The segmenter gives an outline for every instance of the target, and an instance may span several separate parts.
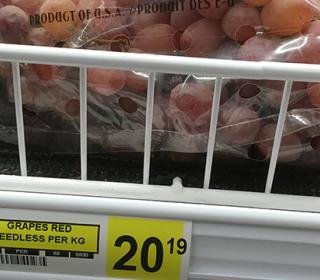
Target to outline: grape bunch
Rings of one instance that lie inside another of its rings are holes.
[[[320,4],[318,0],[253,0],[223,1],[209,0],[203,1],[111,0],[0,0],[0,41],[6,43],[101,50],[109,51],[171,55],[206,58],[227,59],[260,62],[265,61],[316,64],[320,64]],[[276,124],[275,116],[279,113],[284,86],[282,81],[224,80],[218,122],[218,140],[239,150],[248,157],[265,160],[270,157]],[[166,131],[181,134],[181,137],[194,137],[198,135],[207,135],[210,127],[215,84],[215,77],[166,75],[158,78],[156,86],[157,112],[162,117],[155,117],[154,125]],[[138,127],[131,123],[137,121],[144,128],[148,73],[107,69],[88,69],[89,106],[93,105],[92,114],[105,131],[111,127],[121,130]],[[50,65],[39,65],[29,64],[22,67],[24,98],[24,105],[34,109],[57,111],[74,120],[79,119],[79,89],[77,69]],[[302,110],[313,111],[320,107],[320,83],[302,83],[294,82],[288,108],[297,114]],[[280,161],[296,161],[302,155],[302,147],[311,145],[316,133],[311,137],[301,137],[300,129],[294,129],[298,124],[288,124],[280,152]],[[0,76],[8,78],[6,67],[0,64]],[[104,116],[109,110],[118,113],[117,117]]]

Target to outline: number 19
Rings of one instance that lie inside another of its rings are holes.
[[[167,243],[170,247],[170,254],[174,254],[175,252],[174,253],[175,246],[179,248],[177,250],[176,252],[180,255],[182,255],[186,253],[187,249],[187,241],[185,239],[181,238],[177,240],[177,242],[176,243],[174,238],[171,238]]]

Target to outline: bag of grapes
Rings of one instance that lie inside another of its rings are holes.
[[[8,43],[121,52],[143,53],[232,60],[263,61],[316,64],[320,63],[320,0],[120,0],[0,0],[0,42]],[[88,136],[94,152],[125,153],[143,151],[146,114],[146,98],[148,73],[89,68],[88,73]],[[252,80],[230,80],[224,79],[218,123],[217,152],[220,156],[248,158],[254,160],[267,160],[271,155],[284,85],[282,81]],[[79,141],[79,74],[77,68],[43,65],[25,64],[21,66],[22,80],[22,93],[24,108],[27,115],[26,128],[27,141],[34,145],[39,132],[41,145],[45,143],[51,152],[74,151]],[[195,154],[206,153],[215,82],[215,77],[205,77],[194,74],[186,75],[157,74],[155,106],[153,120],[152,151]],[[294,82],[280,152],[280,161],[315,165],[319,163],[320,137],[320,84]],[[7,103],[13,102],[9,66],[2,63],[0,71],[3,82],[8,81]],[[60,145],[54,143],[66,138],[73,139]],[[1,141],[12,141],[4,135]],[[3,122],[8,129],[13,128]],[[68,142],[72,148],[66,148]]]

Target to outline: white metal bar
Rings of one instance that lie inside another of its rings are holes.
[[[87,68],[85,67],[80,67],[80,141],[81,149],[80,147],[81,159],[81,179],[83,180],[87,180]]]
[[[213,163],[213,157],[214,153],[215,145],[217,130],[217,126],[220,107],[220,103],[222,87],[222,83],[223,79],[221,77],[217,77],[215,82],[215,86],[213,100],[211,119],[209,134],[208,141],[208,147],[206,159],[205,173],[204,180],[204,187],[205,189],[209,189],[210,184],[212,167]]]
[[[148,85],[147,100],[146,113],[146,124],[145,133],[144,154],[144,159],[143,180],[143,184],[149,184],[150,170],[151,147],[152,143],[152,134],[154,103],[155,81],[155,73],[151,73],[149,74]]]
[[[171,187],[167,186],[151,185],[147,187],[145,185],[128,183],[103,182],[91,181],[81,181],[68,179],[46,178],[25,177],[4,175],[0,175],[0,191],[24,192],[35,193],[59,194],[79,196],[102,197],[139,200],[160,201],[199,204],[232,206],[269,209],[286,210],[320,213],[319,197],[273,194],[265,195],[264,193],[218,190],[219,189],[209,190],[205,189],[201,190],[194,188],[183,188],[178,181]]]
[[[240,207],[217,206],[213,205],[180,203],[149,201],[128,199],[101,198],[86,196],[79,196],[27,193],[12,192],[0,191],[0,204],[2,208],[39,210],[48,211],[63,211],[77,213],[102,214],[151,218],[157,217],[159,219],[173,219],[190,221],[224,223],[229,224],[263,226],[271,226],[283,228],[291,228],[320,230],[320,221],[318,213],[313,213],[252,208]]]
[[[272,189],[273,182],[279,154],[282,138],[284,128],[286,120],[289,102],[290,100],[290,96],[292,89],[293,82],[291,81],[287,81],[284,88],[282,100],[278,121],[272,152],[270,162],[267,178],[266,188],[265,189],[265,193],[271,193]]]
[[[25,140],[24,127],[23,114],[22,95],[21,90],[20,71],[20,67],[19,62],[12,62],[13,85],[14,89],[15,110],[16,114],[17,132],[18,142],[19,154],[20,164],[21,176],[27,176],[27,166],[26,155]]]
[[[209,76],[218,75],[225,77],[266,79],[275,80],[286,80],[318,82],[320,74],[320,65],[282,63],[274,62],[252,62],[242,61],[222,60],[202,58],[192,58],[173,56],[166,56],[146,54],[121,53],[104,51],[56,48],[0,44],[0,60],[5,61],[18,61],[28,63],[50,64],[80,67],[84,66],[100,68],[129,69],[139,70],[143,72],[169,73],[184,74],[201,74]]]

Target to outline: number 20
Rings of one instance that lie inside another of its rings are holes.
[[[148,272],[154,273],[160,270],[162,266],[163,262],[163,247],[161,242],[158,238],[154,237],[150,237],[144,241],[141,252],[141,265],[144,270]],[[115,247],[121,247],[123,243],[129,243],[130,247],[129,251],[119,260],[115,264],[113,267],[114,270],[119,270],[136,271],[136,266],[130,265],[126,265],[126,261],[127,262],[132,258],[133,258],[137,251],[138,246],[137,242],[133,237],[128,235],[124,235],[119,237],[115,242]],[[155,245],[156,249],[156,258],[154,266],[150,266],[148,262],[149,249],[151,245]]]

